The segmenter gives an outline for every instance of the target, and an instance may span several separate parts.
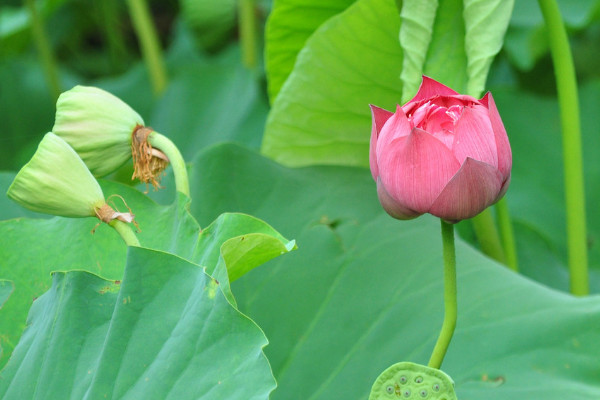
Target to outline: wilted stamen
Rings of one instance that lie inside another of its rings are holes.
[[[132,212],[131,208],[127,205],[124,199],[118,195],[114,194],[109,196],[107,200],[111,199],[113,197],[119,197],[123,202],[125,206],[128,210],[128,212],[120,212],[117,208],[113,209],[107,202],[100,207],[95,209],[95,213],[97,218],[102,222],[109,224],[114,220],[118,220],[127,223],[133,223],[136,227],[139,233],[139,226],[135,220],[135,216]],[[93,228],[92,233],[94,233],[96,228],[101,224],[99,223]]]
[[[163,172],[169,162],[168,157],[159,150],[152,147],[148,142],[148,136],[152,133],[152,129],[146,127],[141,125],[137,125],[132,132],[132,156],[134,164],[134,172],[131,180],[137,178],[146,184],[151,183],[156,190],[161,187],[159,182]]]

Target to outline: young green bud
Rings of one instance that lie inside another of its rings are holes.
[[[94,176],[101,177],[113,172],[131,158],[131,151],[132,135],[137,126],[141,126],[145,123],[138,113],[117,97],[99,88],[82,86],[75,86],[74,88],[61,94],[57,102],[57,110],[53,132],[67,142],[80,156]]]
[[[32,158],[17,174],[7,193],[9,197],[24,207],[37,212],[68,217],[85,217],[96,216],[98,211],[105,203],[104,195],[99,185],[77,153],[61,138],[51,132],[46,134],[40,143],[36,152]]]

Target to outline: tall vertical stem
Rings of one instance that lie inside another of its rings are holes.
[[[506,260],[506,265],[514,271],[518,273],[518,259],[516,249],[516,245],[514,237],[514,232],[511,219],[509,213],[508,206],[505,198],[502,198],[495,206],[502,244]]]
[[[44,69],[46,80],[54,101],[57,100],[61,92],[60,80],[56,63],[53,52],[44,28],[43,21],[36,8],[35,1],[33,0],[26,0],[26,5],[30,16],[32,33],[34,41],[41,58]]]
[[[238,14],[239,16],[239,30],[242,52],[243,63],[248,68],[252,68],[256,67],[257,61],[257,44],[256,33],[255,2],[254,0],[239,0]]]
[[[166,87],[167,83],[167,74],[165,65],[157,32],[153,24],[148,6],[144,0],[126,0],[136,33],[140,42],[141,49],[150,77],[153,87],[154,92],[157,96],[162,93]]]
[[[443,324],[437,341],[428,364],[429,367],[436,368],[440,368],[450,343],[456,326],[457,316],[457,292],[456,263],[454,237],[454,225],[441,220],[441,225],[443,248],[444,272],[444,304],[445,308]]]
[[[583,169],[579,103],[575,70],[567,34],[556,0],[538,0],[546,24],[556,80],[562,130],[562,135],[565,189],[568,260],[568,264],[570,272],[570,288],[572,293],[576,295],[588,295],[589,289],[587,243]]]
[[[475,217],[471,219],[476,236],[483,252],[485,254],[501,263],[505,263],[506,259],[498,231],[490,208],[487,208]]]

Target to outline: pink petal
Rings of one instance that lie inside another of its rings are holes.
[[[512,154],[507,134],[492,95],[489,91],[481,100],[482,103],[488,107],[488,111],[491,124],[494,134],[496,144],[498,159],[498,168],[504,177],[510,176],[510,172],[512,167]]]
[[[452,150],[456,158],[462,163],[468,156],[476,160],[485,162],[495,167],[498,167],[498,159],[494,134],[488,115],[487,110],[481,105],[476,105],[464,108],[461,116],[455,126],[454,133],[455,136]]]
[[[393,113],[373,105],[370,105],[371,110],[372,114],[372,129],[370,141],[370,151],[369,155],[370,167],[373,178],[377,181],[378,171],[376,159],[376,145],[378,137],[382,127],[385,123],[393,114]]]
[[[455,222],[475,216],[499,199],[503,181],[501,174],[497,169],[486,163],[475,160],[468,157],[460,169],[448,183],[433,204],[428,212],[445,220]]]
[[[458,95],[459,93],[437,81],[424,75],[423,75],[421,84],[416,95],[408,103],[417,102],[435,96],[447,96]]]
[[[383,149],[387,148],[392,141],[401,137],[406,137],[411,133],[412,127],[406,115],[403,111],[400,106],[397,106],[396,112],[387,120],[379,132],[376,148],[376,154],[380,154]]]
[[[377,191],[379,200],[385,211],[393,217],[397,219],[406,220],[418,217],[421,214],[403,206],[403,205],[392,198],[389,194],[385,188],[385,186],[381,183],[381,179],[377,179]]]
[[[380,148],[378,142],[377,159],[381,181],[390,196],[404,207],[418,213],[427,212],[446,184],[459,169],[460,165],[451,152],[444,144],[425,131],[415,128],[410,135],[393,140],[386,147]]]

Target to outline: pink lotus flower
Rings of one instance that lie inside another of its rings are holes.
[[[370,168],[377,185],[379,200],[386,211],[392,216],[399,219],[411,219],[428,212],[447,221],[455,222],[473,217],[500,199],[508,188],[512,164],[512,155],[507,135],[492,96],[489,92],[480,100],[459,93],[432,79],[424,76],[418,92],[415,97],[393,113],[372,105],[372,131],[370,145]]]

